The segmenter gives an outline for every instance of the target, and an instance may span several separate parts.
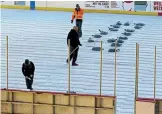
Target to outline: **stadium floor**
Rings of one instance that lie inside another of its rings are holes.
[[[103,45],[103,69],[102,94],[107,95],[113,95],[114,79],[114,54],[107,51],[111,47],[107,40],[111,38],[115,38],[121,36],[125,28],[132,28],[134,27],[133,23],[142,22],[146,24],[143,28],[134,32],[124,43],[117,54],[117,114],[133,114],[134,109],[134,98],[135,76],[135,51],[136,43],[139,43],[140,47],[139,76],[139,97],[153,97],[154,57],[154,46],[157,45],[157,69],[156,98],[162,98],[162,69],[162,33],[161,35],[162,27],[162,17],[150,16],[117,15],[115,14],[105,14],[85,13],[84,20],[82,28],[83,32],[83,36],[80,41],[83,45],[79,50],[78,62],[79,66],[77,67],[71,67],[71,90],[80,93],[84,93],[99,94],[100,60],[100,53],[92,51],[92,46],[100,46],[99,42],[89,44],[87,42],[88,38],[95,34],[99,34],[98,28],[110,33],[102,37]],[[2,67],[1,88],[5,87],[6,83],[5,72],[6,74],[5,41],[5,37],[9,35],[9,88],[24,89],[26,88],[24,78],[21,71],[22,64],[26,58],[27,58],[33,61],[36,67],[35,77],[33,86],[34,90],[54,91],[65,92],[69,89],[67,87],[68,77],[68,65],[66,64],[67,52],[66,38],[69,31],[74,25],[70,23],[72,13],[66,12],[31,11],[23,10],[15,10],[1,9],[1,26],[2,30],[1,37],[1,52],[2,58],[1,63]],[[118,20],[123,23],[130,21],[131,25],[127,27],[121,26],[118,32],[110,32],[108,31],[108,28],[111,24],[115,24]],[[101,39],[95,39],[99,41]]]

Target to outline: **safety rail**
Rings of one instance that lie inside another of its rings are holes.
[[[64,114],[68,113],[77,114],[83,114],[81,113],[88,114],[104,114],[108,113],[112,114],[116,114],[116,80],[117,76],[116,71],[116,61],[117,63],[116,56],[116,52],[115,50],[114,61],[114,89],[113,87],[114,92],[114,96],[103,96],[102,93],[102,40],[100,43],[101,50],[100,51],[100,67],[99,90],[99,95],[93,95],[73,94],[71,93],[70,66],[70,61],[68,64],[68,93],[53,93],[49,92],[33,91],[29,91],[15,90],[9,89],[8,84],[8,35],[6,38],[6,88],[1,90],[2,92],[2,108],[1,112],[4,113],[31,113],[35,114],[39,113],[43,113],[43,112],[48,114],[55,113]],[[143,103],[143,101],[149,101],[151,100],[146,100],[140,101],[138,95],[138,91],[139,85],[138,87],[139,79],[139,45],[140,44],[136,43],[136,52],[135,83],[135,89],[134,110],[134,114],[141,114],[147,111],[148,110],[143,110],[143,112],[139,112],[144,103],[144,107],[148,108],[147,106],[150,102]],[[153,107],[156,106],[156,108],[152,109],[153,111],[158,108],[159,113],[160,114],[162,111],[162,102],[156,98],[156,47],[155,45],[154,64],[154,102],[151,101]],[[70,56],[70,45],[69,47],[68,54],[68,59]],[[64,110],[65,109],[60,109],[60,107],[68,107]],[[150,113],[153,114],[158,114],[158,113]],[[69,46],[70,44],[70,40],[68,44]],[[115,48],[116,50],[116,45]],[[21,106],[18,105],[20,104]],[[61,110],[62,112],[59,111]]]

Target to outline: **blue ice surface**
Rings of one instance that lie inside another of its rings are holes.
[[[98,29],[108,31],[108,26],[119,21],[123,22],[130,21],[132,26],[126,27],[122,25],[118,32],[109,32],[109,34],[101,38],[104,48],[103,53],[102,94],[107,95],[114,95],[114,53],[109,53],[110,44],[106,42],[107,39],[114,38],[121,36],[125,28],[132,28],[134,27],[133,23],[143,22],[147,25],[141,29],[135,31],[123,45],[120,49],[121,51],[117,53],[117,86],[116,90],[117,98],[117,114],[133,114],[134,110],[135,70],[136,60],[135,62],[136,43],[139,43],[140,47],[139,62],[139,97],[146,97],[153,98],[154,60],[154,46],[157,45],[157,67],[156,98],[162,98],[162,48],[162,17],[152,16],[139,16],[127,15],[107,14],[85,13],[83,25],[83,36],[80,41],[83,45],[79,50],[78,60],[79,66],[77,67],[71,67],[71,91],[75,91],[79,93],[99,94],[100,72],[100,53],[92,51],[92,47],[88,47],[89,45],[94,46],[100,46],[100,43],[90,44],[87,43],[88,38],[95,34],[99,33]],[[6,85],[6,74],[5,39],[7,34],[9,37],[9,88],[26,89],[25,81],[21,71],[22,64],[26,58],[27,58],[33,61],[36,67],[35,77],[33,87],[36,90],[53,91],[66,92],[68,89],[68,65],[65,63],[68,53],[66,41],[67,35],[70,30],[74,25],[70,23],[71,17],[71,13],[67,12],[41,11],[13,10],[3,9],[1,11],[2,16],[1,21],[2,32],[1,37],[2,51],[1,56],[2,54],[2,76],[1,80],[3,89]]]

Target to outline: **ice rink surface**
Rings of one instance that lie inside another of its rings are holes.
[[[132,28],[134,27],[133,23],[143,22],[147,25],[141,29],[136,31],[124,42],[123,46],[119,48],[121,51],[117,53],[117,114],[133,114],[134,110],[134,99],[135,77],[135,51],[136,43],[139,43],[140,47],[139,76],[139,97],[149,97],[153,98],[154,56],[154,46],[157,45],[157,69],[156,98],[162,98],[162,32],[162,17],[150,16],[117,15],[115,14],[105,14],[85,13],[83,25],[83,36],[80,41],[83,45],[79,50],[78,61],[79,67],[71,67],[71,90],[80,93],[84,93],[99,94],[100,60],[100,53],[92,51],[92,47],[87,46],[99,46],[100,43],[91,44],[87,43],[88,38],[95,34],[99,33],[98,29],[108,31],[108,27],[112,24],[114,24],[118,21],[124,23],[128,21],[132,22],[130,27],[121,26],[118,32],[109,32],[109,34],[100,38],[103,42],[103,67],[102,94],[107,95],[113,95],[114,77],[114,54],[107,51],[111,47],[107,40],[111,38],[115,38],[121,36],[125,28]],[[36,69],[34,82],[33,86],[34,90],[56,91],[65,92],[68,90],[68,66],[66,63],[67,53],[68,55],[66,40],[68,33],[73,26],[70,22],[72,13],[66,12],[33,11],[19,10],[13,10],[1,9],[1,25],[2,29],[1,38],[1,42],[2,46],[1,51],[2,59],[1,63],[2,67],[1,72],[2,76],[1,78],[2,88],[6,87],[6,62],[5,49],[6,43],[5,39],[8,34],[9,38],[9,88],[26,89],[24,78],[21,71],[22,64],[26,58],[27,58],[34,62]]]

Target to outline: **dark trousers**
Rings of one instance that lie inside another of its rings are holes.
[[[77,60],[77,56],[78,56],[78,50],[79,50],[79,47],[78,48],[77,47],[72,47],[72,46],[70,46],[70,53],[71,55],[70,55],[70,61],[71,61],[71,59],[73,59],[72,64],[74,64],[76,61]],[[67,59],[67,62],[68,62],[68,59]],[[77,48],[77,49],[76,48]],[[75,51],[74,51],[75,50]],[[73,53],[72,52],[73,52]],[[71,53],[72,53],[72,54]]]
[[[82,20],[76,20],[76,25],[78,28],[79,39],[81,36],[82,38]]]
[[[26,79],[26,86],[27,86],[27,89],[32,89],[33,80],[34,76],[33,77],[31,77],[29,75],[30,79],[25,78]],[[31,79],[31,80],[30,79]]]

